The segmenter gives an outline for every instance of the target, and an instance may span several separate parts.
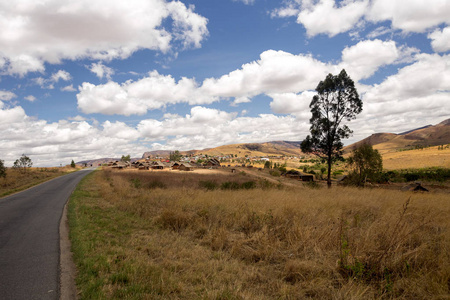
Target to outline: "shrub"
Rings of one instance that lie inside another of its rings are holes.
[[[281,175],[279,171],[277,170],[273,170],[269,171],[269,174],[275,177],[279,177]]]
[[[0,177],[1,177],[5,178],[6,176],[6,167],[4,165],[4,161],[2,160],[0,160]]]
[[[256,183],[253,181],[248,181],[246,182],[245,182],[241,184],[241,188],[246,189],[252,189],[256,187]]]
[[[223,182],[221,185],[221,189],[224,190],[238,190],[240,187],[239,183],[235,182],[231,182],[227,181],[228,182]]]
[[[218,185],[216,182],[208,180],[204,181],[199,181],[199,187],[208,190],[213,190],[217,189]]]
[[[150,189],[154,189],[158,188],[163,189],[167,188],[166,184],[159,180],[154,180],[150,182],[147,185],[148,188]]]

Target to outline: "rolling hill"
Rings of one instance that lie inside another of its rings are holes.
[[[256,143],[233,144],[221,146],[214,148],[208,148],[201,150],[180,151],[181,154],[188,155],[199,155],[218,156],[231,155],[240,157],[249,156],[300,156],[300,142],[286,141],[272,141],[274,142]],[[142,157],[169,156],[170,151],[151,151],[149,152],[145,152]]]
[[[401,149],[413,149],[422,146],[434,146],[450,144],[450,119],[448,119],[436,125],[430,125],[405,132],[400,134],[386,133],[376,133],[358,142],[348,146],[343,150],[346,152],[350,152],[353,148],[365,143],[371,144],[375,149],[379,150],[382,154],[391,152],[395,152]]]
[[[450,118],[436,125],[429,125],[398,134],[390,133],[376,133],[358,142],[344,148],[344,152],[348,153],[356,146],[366,143],[372,144],[374,148],[379,150],[384,157],[388,154],[397,156],[398,150],[413,149],[422,146],[434,146],[450,144]],[[231,155],[239,157],[252,156],[294,156],[298,157],[301,155],[300,148],[300,141],[271,141],[273,142],[255,143],[249,143],[225,145],[213,148],[207,148],[200,150],[179,151],[184,155],[197,155],[220,156]],[[171,151],[167,150],[158,150],[143,153],[142,158],[161,156],[162,157],[168,157]],[[100,158],[102,159],[86,160],[76,164],[86,163],[96,165],[110,161],[116,160],[119,158]],[[410,156],[415,153],[408,151],[409,153],[401,154]],[[437,163],[441,166],[441,161]],[[137,157],[132,160],[137,160]]]

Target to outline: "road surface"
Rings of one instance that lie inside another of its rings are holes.
[[[64,206],[72,192],[81,179],[94,169],[86,169],[59,177],[50,181],[13,195],[0,199],[0,299],[60,299],[60,244],[59,226]]]

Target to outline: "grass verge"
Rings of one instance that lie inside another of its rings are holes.
[[[29,188],[65,174],[79,170],[79,168],[76,169],[68,167],[64,167],[60,168],[55,167],[53,168],[31,168],[23,173],[17,170],[10,168],[7,169],[7,174],[5,178],[0,178],[0,197],[6,196]]]
[[[306,298],[325,299],[440,299],[448,296],[450,277],[450,204],[446,195],[404,193],[396,191],[343,188],[324,189],[264,187],[258,184],[250,189],[218,189],[225,182],[247,182],[252,179],[237,174],[233,177],[204,177],[193,174],[174,173],[167,176],[156,172],[119,172],[97,171],[85,177],[74,193],[69,204],[69,221],[75,262],[79,270],[77,283],[81,299],[298,299]],[[203,183],[208,180],[215,183],[213,189]]]

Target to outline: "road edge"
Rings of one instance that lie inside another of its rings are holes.
[[[68,204],[70,200],[70,197],[64,206],[63,213],[61,219],[59,228],[60,236],[60,299],[67,300],[73,300],[77,299],[77,291],[75,282],[76,272],[76,267],[72,259],[71,244],[69,237],[69,227],[67,215]]]

